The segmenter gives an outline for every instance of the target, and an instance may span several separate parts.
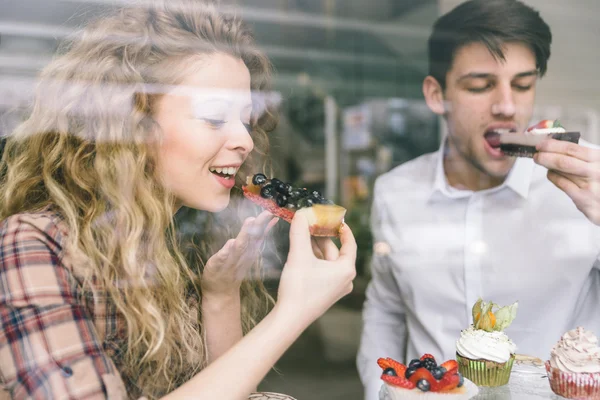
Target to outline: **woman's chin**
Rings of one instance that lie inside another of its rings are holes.
[[[202,199],[205,201],[199,202],[191,202],[185,206],[193,209],[215,213],[222,211],[226,209],[230,202],[230,196],[228,195],[226,196],[217,196],[212,199]]]

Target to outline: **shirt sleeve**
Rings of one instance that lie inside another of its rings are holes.
[[[374,188],[374,198],[371,215],[371,225],[374,246],[371,264],[371,279],[366,292],[366,299],[363,309],[363,324],[361,340],[357,357],[357,365],[360,377],[365,389],[365,400],[379,400],[378,394],[382,383],[380,378],[381,370],[377,363],[377,359],[381,357],[391,357],[403,363],[405,355],[405,346],[407,335],[404,309],[399,288],[393,273],[392,245],[386,237],[384,225],[389,223],[388,210],[382,199],[379,179]]]
[[[122,380],[112,361],[104,352],[90,315],[83,302],[81,287],[70,271],[62,262],[61,234],[56,224],[49,218],[39,218],[33,223],[16,215],[9,218],[0,224],[0,379],[5,390],[15,399],[52,399],[56,398],[83,399],[126,399],[126,391]]]

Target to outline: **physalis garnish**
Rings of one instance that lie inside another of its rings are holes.
[[[490,302],[485,302],[480,298],[474,305],[472,309],[473,323],[475,329],[481,329],[488,332],[497,331],[501,331],[507,328],[515,318],[517,313],[518,301],[509,306],[501,307],[494,303]]]

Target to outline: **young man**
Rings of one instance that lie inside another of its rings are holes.
[[[552,346],[563,333],[579,324],[600,334],[600,317],[596,311],[600,290],[600,269],[593,267],[600,247],[600,229],[589,220],[597,222],[593,191],[597,157],[593,150],[552,141],[542,147],[535,160],[505,156],[486,141],[487,134],[498,129],[511,129],[522,133],[531,123],[537,80],[545,73],[550,53],[551,31],[535,10],[515,0],[473,0],[460,5],[437,21],[429,41],[430,72],[423,82],[425,100],[432,111],[444,117],[448,133],[438,152],[424,155],[381,176],[376,182],[372,219],[375,249],[372,265],[372,276],[363,313],[364,327],[357,361],[367,400],[376,400],[381,383],[377,357],[391,357],[405,362],[429,352],[441,360],[455,358],[455,343],[461,331],[472,323],[471,308],[478,298],[504,305],[519,301],[518,316],[507,332],[521,353],[547,359]],[[535,162],[560,171],[549,171]]]

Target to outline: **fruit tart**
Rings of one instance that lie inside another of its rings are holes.
[[[486,134],[486,139],[492,148],[499,148],[505,154],[510,156],[525,157],[532,158],[536,151],[536,145],[544,140],[551,138],[556,140],[567,141],[574,143],[578,143],[580,138],[580,132],[567,132],[558,120],[544,120],[527,129],[523,134],[510,130],[499,130]]]
[[[295,212],[303,212],[309,221],[311,235],[316,236],[338,236],[344,221],[346,209],[325,198],[317,191],[311,191],[305,188],[296,188],[291,185],[276,178],[269,179],[263,174],[258,173],[251,177],[247,177],[246,184],[242,188],[244,196],[256,204],[269,211],[274,215],[289,222],[293,219]]]
[[[439,365],[431,354],[425,354],[419,359],[413,359],[407,366],[391,358],[381,358],[377,361],[382,371],[381,378],[384,382],[380,392],[380,400],[419,399],[446,399],[451,400],[468,399],[478,394],[478,389],[476,385],[462,376],[458,369],[458,363],[454,360],[449,360]]]

